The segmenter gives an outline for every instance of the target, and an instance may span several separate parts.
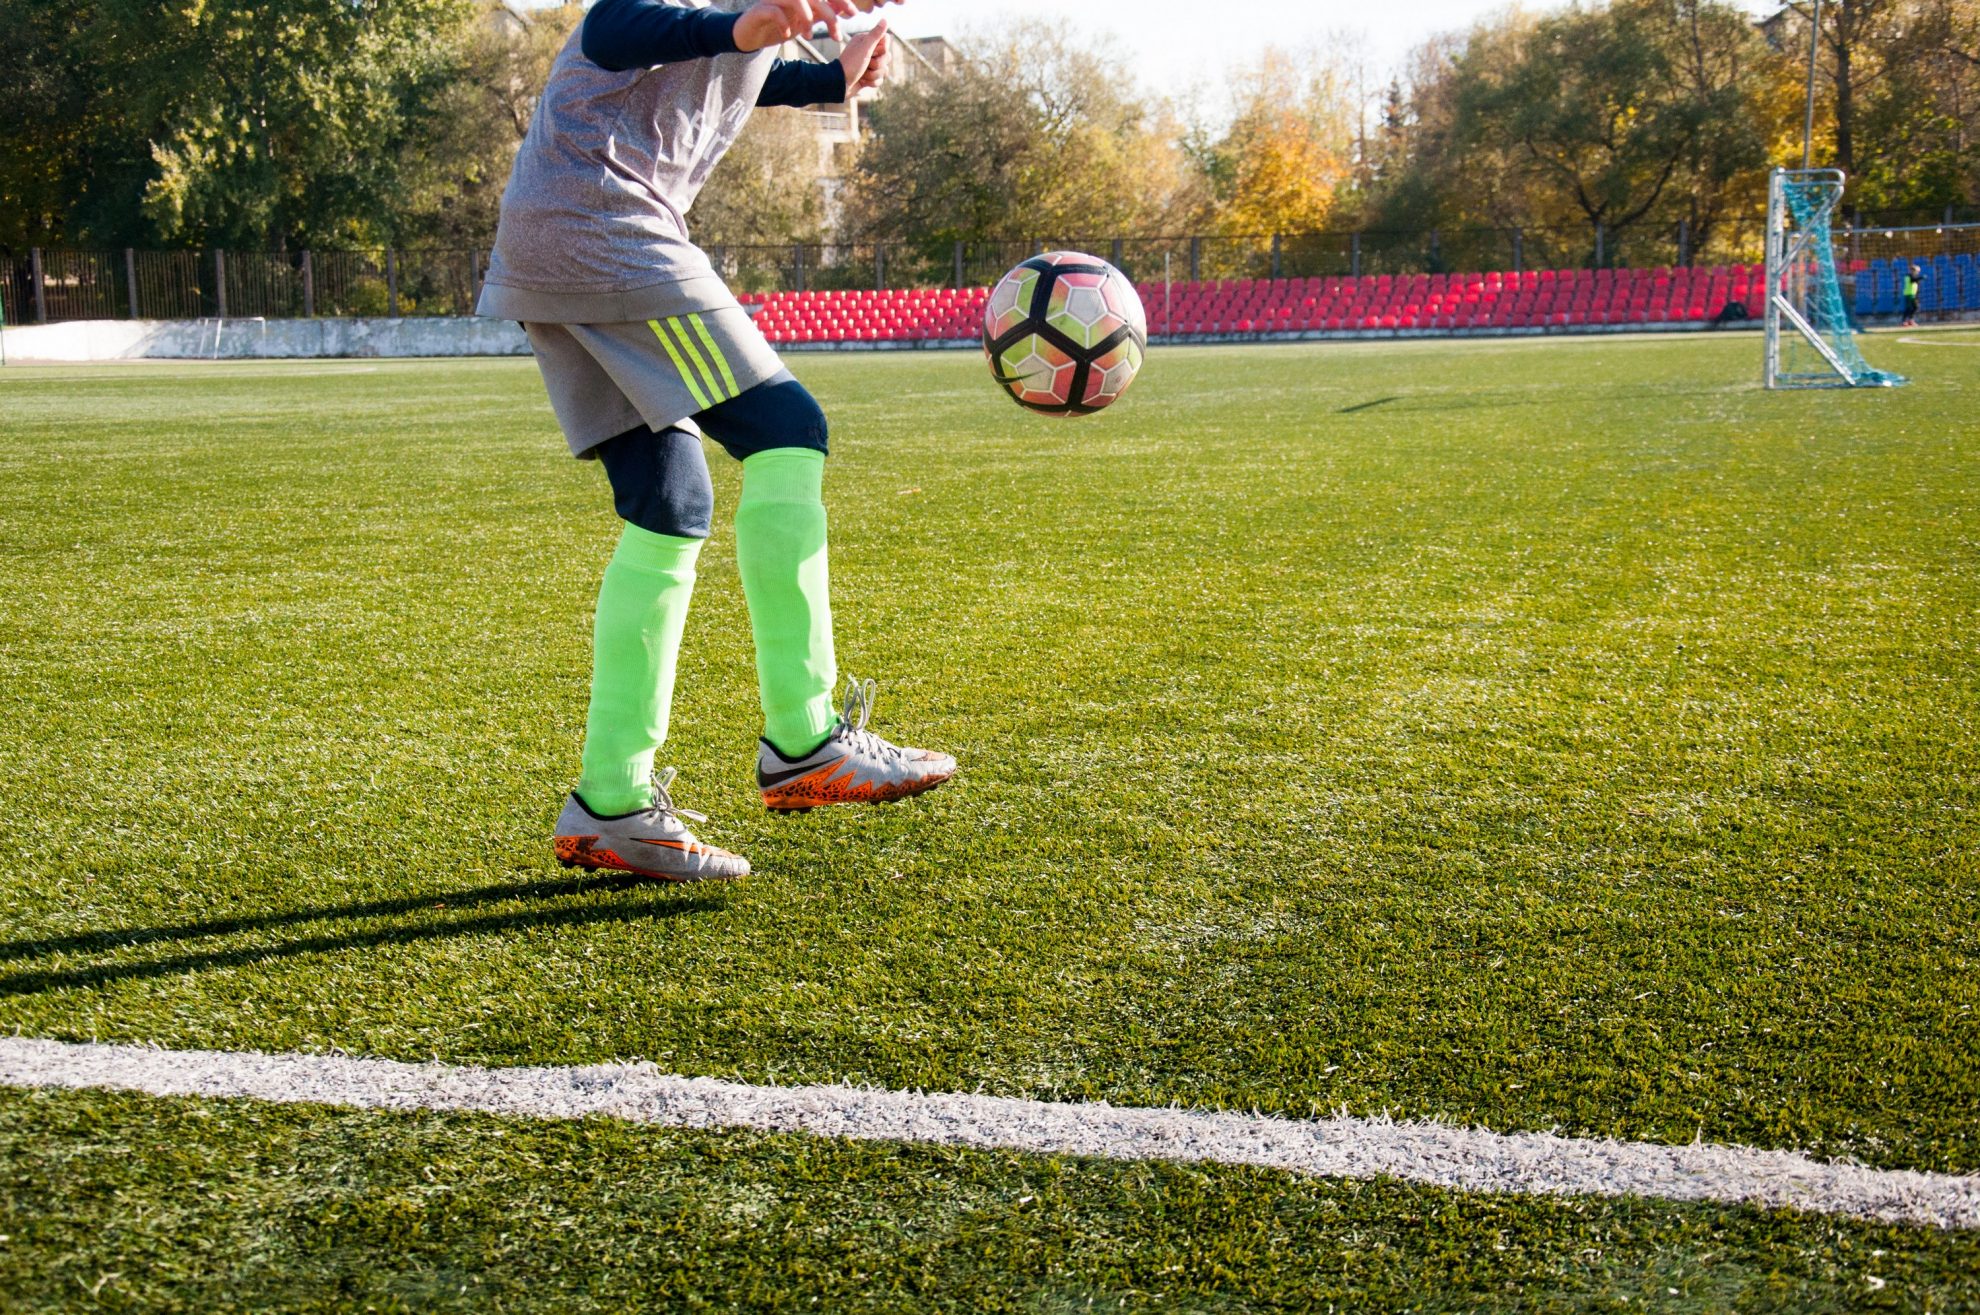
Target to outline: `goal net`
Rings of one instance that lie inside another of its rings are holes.
[[[1905,312],[1904,290],[1908,279],[1917,280],[1917,319],[1921,324],[1980,320],[1980,224],[1943,224],[1926,226],[1889,228],[1868,226],[1837,230],[1832,238],[1843,277],[1844,290],[1859,326],[1869,323],[1899,324]]]
[[[1772,389],[1838,387],[1895,386],[1905,382],[1901,376],[1874,369],[1861,354],[1837,264],[1832,228],[1846,179],[1840,170],[1775,171],[1770,188],[1766,283],[1766,385]]]

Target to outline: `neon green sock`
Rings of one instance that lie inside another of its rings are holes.
[[[782,448],[761,452],[744,460],[743,488],[735,516],[737,560],[753,626],[766,739],[788,757],[802,757],[819,748],[837,722],[831,699],[836,673],[829,582],[826,512],[821,498],[825,455],[810,449]]]
[[[691,599],[702,540],[658,535],[628,524],[605,574],[598,601],[594,631],[594,673],[578,795],[596,815],[616,816],[646,808],[653,802],[650,781],[655,755],[667,735],[678,653]]]

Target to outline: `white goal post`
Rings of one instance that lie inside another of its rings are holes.
[[[1765,380],[1768,389],[1897,386],[1906,382],[1901,376],[1873,369],[1861,353],[1837,266],[1832,235],[1833,221],[1847,182],[1841,170],[1818,170],[1777,170],[1771,175],[1766,249]]]

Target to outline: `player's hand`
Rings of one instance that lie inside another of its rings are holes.
[[[746,53],[760,50],[794,38],[808,37],[816,24],[823,23],[834,41],[840,38],[839,18],[850,18],[863,10],[852,0],[760,0],[744,11],[734,30],[738,50]]]
[[[883,18],[871,29],[852,36],[846,43],[840,59],[844,73],[848,99],[861,91],[878,86],[883,79],[889,55],[889,42],[887,21]]]

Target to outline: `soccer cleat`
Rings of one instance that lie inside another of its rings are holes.
[[[945,754],[893,745],[867,729],[873,706],[874,683],[849,680],[844,713],[828,739],[815,752],[800,759],[787,759],[766,740],[760,743],[757,774],[765,805],[773,811],[796,812],[833,804],[880,804],[893,802],[929,791],[949,780],[958,769],[955,759]]]
[[[675,807],[668,792],[676,773],[672,768],[654,777],[654,802],[648,810],[617,818],[601,818],[593,814],[576,794],[571,794],[557,823],[554,844],[556,857],[563,867],[617,873],[674,883],[738,879],[751,872],[747,859],[699,841],[680,819],[687,818],[706,823],[706,816]]]

